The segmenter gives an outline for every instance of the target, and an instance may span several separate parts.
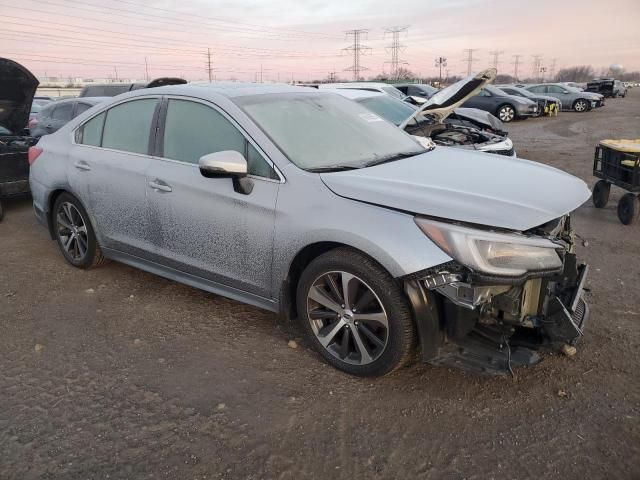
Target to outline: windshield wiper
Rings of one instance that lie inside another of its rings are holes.
[[[366,164],[365,166],[368,167],[374,166],[399,160],[412,157],[420,154],[425,152],[407,152],[403,153],[399,153],[382,157],[372,161]]]
[[[352,165],[335,165],[331,166],[327,166],[307,169],[307,171],[315,173],[321,173],[334,172],[352,170],[360,168]]]

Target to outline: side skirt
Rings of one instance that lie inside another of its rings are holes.
[[[102,247],[102,251],[106,257],[139,269],[181,283],[253,306],[277,313],[279,310],[278,302],[273,300],[249,293],[209,280],[196,276],[153,262],[120,251]]]

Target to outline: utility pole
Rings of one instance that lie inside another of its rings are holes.
[[[150,79],[149,75],[148,66],[147,57],[145,57],[145,70],[146,80],[149,81]]]
[[[465,48],[464,53],[466,53],[466,59],[463,60],[467,62],[467,76],[470,76],[472,73],[473,61],[474,63],[473,53],[478,50],[476,49],[466,49]]]
[[[435,58],[435,66],[439,68],[439,85],[443,84],[442,83],[442,69],[443,67],[447,67],[447,58],[442,56]]]
[[[406,65],[407,62],[399,58],[399,53],[405,49],[405,46],[400,44],[400,33],[407,33],[409,26],[396,26],[385,28],[385,37],[388,32],[392,35],[392,41],[391,45],[387,46],[387,51],[391,52],[391,61],[385,63],[391,63],[391,74],[392,78],[397,79],[399,78],[399,73],[400,65]]]
[[[514,76],[516,83],[518,80],[518,71],[520,63],[520,59],[521,59],[523,55],[519,54],[518,54],[511,56],[515,59],[512,63],[514,66]]]
[[[263,83],[263,66],[264,65],[260,64],[260,83]]]
[[[212,82],[212,72],[211,59],[211,55],[210,48],[207,48],[207,69],[209,82]]]
[[[114,65],[115,78],[116,82],[119,80],[118,77],[117,67],[115,66]]]
[[[496,50],[494,51],[490,51],[489,53],[491,54],[492,58],[492,63],[491,63],[493,68],[498,69],[499,59],[500,55],[501,55],[505,52]]]
[[[536,55],[532,55],[532,74],[533,78],[539,78],[541,65],[542,63],[542,55],[538,54],[534,54]]]
[[[363,29],[355,29],[346,32],[347,37],[353,37],[353,41],[352,45],[343,49],[345,51],[353,55],[353,59],[352,66],[344,70],[347,71],[352,71],[354,80],[357,81],[360,77],[360,72],[364,70],[368,70],[368,68],[364,67],[360,64],[360,56],[366,54],[371,51],[371,48],[361,44],[361,39],[366,37],[369,30]]]

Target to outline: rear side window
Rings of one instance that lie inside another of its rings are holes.
[[[247,160],[249,174],[270,178],[278,178],[272,168],[254,147],[248,142],[240,131],[220,113],[211,107],[193,101],[169,99],[168,103],[165,123],[163,145],[163,157],[196,164],[202,156],[212,153],[229,150],[236,151],[243,154]]]
[[[56,120],[67,121],[71,120],[72,116],[72,111],[73,103],[64,103],[66,104],[56,105],[51,115],[51,118]]]
[[[86,122],[82,127],[77,130],[76,135],[76,143],[94,146],[100,146],[104,122],[106,114],[104,112],[99,115]]]
[[[149,142],[149,137],[156,107],[157,99],[143,99],[130,101],[116,106],[107,111],[102,138],[102,147],[136,153],[144,154],[148,152]]]

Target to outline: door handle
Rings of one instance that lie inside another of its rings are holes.
[[[161,181],[156,179],[157,180],[151,181],[147,184],[153,189],[165,192],[172,192],[172,188],[168,185]]]
[[[74,163],[74,167],[80,170],[89,171],[91,170],[91,168],[86,162],[82,161],[77,161]]]

